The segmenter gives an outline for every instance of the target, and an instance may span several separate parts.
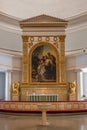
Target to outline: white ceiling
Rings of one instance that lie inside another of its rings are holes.
[[[0,12],[2,12],[11,16],[23,19],[28,18],[39,15],[44,14],[50,15],[52,16],[66,19],[70,17],[80,15],[86,13],[87,13],[87,0],[0,0]]]

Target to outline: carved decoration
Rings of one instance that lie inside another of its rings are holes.
[[[55,43],[56,42],[58,41],[58,37],[56,36],[55,35],[53,39]]]
[[[32,37],[34,36],[30,37],[30,41],[33,42],[34,41],[34,37]]]
[[[75,94],[76,90],[76,82],[74,80],[73,82],[69,82],[69,93],[71,94]]]
[[[33,42],[29,42],[29,47],[30,49],[33,45]]]
[[[19,91],[20,83],[15,81],[14,83],[13,81],[12,88],[12,92],[14,95],[18,95],[19,93]]]
[[[39,43],[40,42],[42,41],[42,37],[40,35],[38,38]]]
[[[46,38],[47,43],[50,39],[50,37],[46,37]]]

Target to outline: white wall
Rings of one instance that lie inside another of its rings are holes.
[[[81,72],[83,68],[87,68],[87,55],[85,52],[85,54],[74,56],[66,57],[66,64],[67,74],[66,72],[67,76],[67,82],[73,81],[77,81],[77,82],[80,86],[80,79],[79,81],[80,77],[80,72]]]
[[[5,48],[13,50],[22,51],[22,41],[21,34],[18,34],[4,30],[0,29],[0,48]]]
[[[6,71],[9,70],[21,70],[21,61],[22,63],[21,58],[23,57],[15,57],[12,55],[8,54],[9,52],[7,54],[1,53],[0,54],[0,69],[2,69]]]
[[[66,34],[65,48],[66,51],[80,49],[81,48],[85,48],[86,47],[87,49],[87,27],[86,29],[82,29],[71,33]]]
[[[75,56],[66,57],[66,64],[67,70],[76,70],[87,67],[87,53],[83,53],[80,55],[75,55],[77,56],[73,55]]]
[[[0,54],[0,71],[6,72],[10,71],[11,73],[11,81],[12,79],[11,83],[12,82],[16,80],[17,81],[21,81],[21,72],[22,66],[21,68],[22,64],[21,61],[22,63],[22,57],[15,57],[7,54],[1,53]]]
[[[21,83],[22,78],[22,74],[21,71],[15,71],[17,70],[13,71],[12,70],[11,82],[13,83],[15,81],[19,81]]]

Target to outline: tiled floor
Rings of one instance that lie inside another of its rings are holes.
[[[86,114],[82,115],[73,115],[69,116],[71,115],[66,116],[62,115],[63,116],[58,115],[54,114],[56,115],[47,115],[49,123],[51,124],[47,126],[42,126],[41,123],[42,119],[41,115],[37,114],[39,115],[33,115],[35,114],[29,115],[16,115],[18,114],[14,115],[4,114],[0,113],[0,130],[87,130],[87,116]]]

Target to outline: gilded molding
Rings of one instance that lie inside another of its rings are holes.
[[[58,42],[54,42],[56,43],[52,43],[56,46],[57,49],[59,47]]]
[[[44,83],[38,83],[40,82],[36,83],[38,82],[32,83],[31,80],[31,73],[32,67],[31,62],[32,54],[36,47],[43,45],[47,45],[52,47],[50,48],[53,48],[55,50],[56,54],[56,59],[57,57],[56,63],[57,61],[56,70],[57,68],[56,74],[57,78],[56,82],[57,85],[58,83],[58,76],[59,78],[58,74],[58,70],[59,72],[58,67],[59,66],[58,63],[59,59],[57,58],[59,57],[58,54],[59,56],[57,49],[55,48],[56,47],[51,44],[47,42],[41,42],[36,44],[31,48],[31,49],[29,53],[30,60],[29,64],[30,62],[30,70],[29,68],[30,74],[29,73],[30,80],[30,84],[55,84],[55,83],[48,83],[50,82],[46,83],[48,82]]]

